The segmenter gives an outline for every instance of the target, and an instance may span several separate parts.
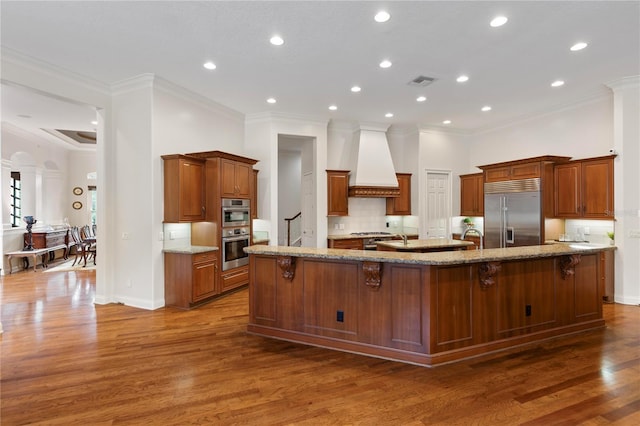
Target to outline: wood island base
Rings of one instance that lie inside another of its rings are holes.
[[[323,255],[305,256],[302,251],[288,252],[272,248],[250,249],[250,316],[247,331],[252,334],[424,366],[435,366],[532,344],[557,337],[603,328],[601,270],[598,250],[574,252],[569,249],[541,249],[541,256],[522,256],[519,251],[465,251],[446,253],[400,255],[396,253],[378,252],[378,256],[367,254],[351,255],[345,250],[322,249]]]

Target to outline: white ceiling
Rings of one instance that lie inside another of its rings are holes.
[[[269,111],[326,118],[396,124],[414,123],[424,126],[441,126],[444,119],[452,120],[451,128],[470,131],[488,128],[606,94],[606,82],[640,73],[640,2],[590,1],[511,1],[491,2],[469,1],[398,1],[216,2],[212,1],[116,2],[1,1],[1,46],[109,84],[145,73],[153,73],[245,114]],[[3,85],[2,98],[3,121],[16,122],[16,114],[37,114],[29,109],[36,96],[25,97]],[[408,82],[421,74],[438,79],[426,88],[408,86]],[[500,13],[510,18],[504,27],[491,28],[488,21]],[[385,9],[392,15],[388,23],[378,24],[372,18],[379,9]],[[273,33],[283,36],[285,44],[276,48],[268,42]],[[569,52],[569,47],[579,40],[590,44],[580,52]],[[217,70],[207,71],[201,65],[209,59],[217,64]],[[380,69],[377,64],[385,58],[394,62],[390,69]],[[550,88],[550,83],[559,78],[567,83],[559,88]],[[462,84],[454,81],[459,74],[469,75],[469,81]],[[357,84],[363,88],[359,94],[350,93],[350,87]],[[414,99],[421,94],[429,99],[421,104]],[[267,97],[277,98],[276,105],[266,104]],[[479,111],[484,104],[494,108],[489,112]],[[330,103],[338,106],[338,111],[328,111]],[[386,112],[393,112],[394,118],[384,118]]]

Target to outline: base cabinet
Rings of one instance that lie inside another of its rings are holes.
[[[348,238],[344,239],[328,239],[328,248],[343,249],[360,250],[364,250],[364,242],[362,238]]]
[[[198,254],[184,253],[165,253],[165,305],[188,309],[199,304],[220,293],[217,283],[218,271],[217,258],[215,250]]]
[[[448,265],[422,265],[387,262],[308,258],[278,255],[250,255],[249,316],[248,332],[260,335],[423,365],[436,365],[580,331],[603,327],[600,269],[600,252],[528,259]]]
[[[225,292],[246,285],[249,281],[249,277],[248,266],[242,266],[221,273],[221,292]]]

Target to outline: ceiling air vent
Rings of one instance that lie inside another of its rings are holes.
[[[408,85],[413,86],[425,87],[436,81],[436,79],[431,77],[423,76],[422,75],[415,78],[408,83]]]

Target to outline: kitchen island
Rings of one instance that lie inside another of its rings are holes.
[[[602,251],[616,249],[609,246],[561,244],[500,249],[418,253],[267,246],[252,246],[245,249],[250,258],[250,314],[248,331],[253,334],[427,366],[442,364],[560,336],[603,327],[601,265],[598,258]]]
[[[431,239],[399,241],[398,240],[377,242],[377,250],[382,251],[411,252],[421,253],[447,251],[473,249],[475,248],[475,244],[470,241],[457,240],[442,238],[435,238]]]

